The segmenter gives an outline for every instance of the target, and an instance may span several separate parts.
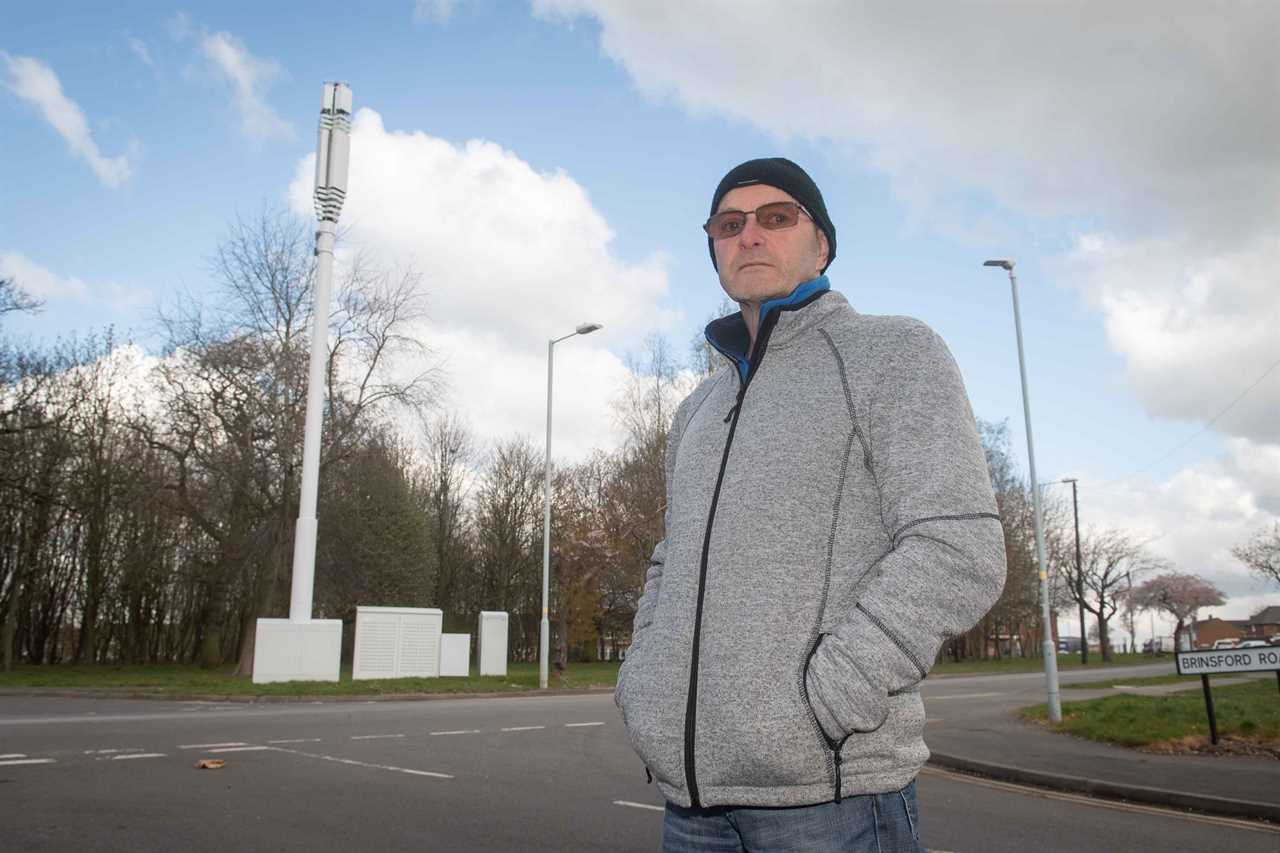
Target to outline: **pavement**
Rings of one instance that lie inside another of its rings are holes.
[[[1005,781],[1106,798],[1280,824],[1280,763],[1275,758],[1185,754],[1165,755],[1108,745],[1056,733],[1019,719],[1017,709],[1044,701],[1043,674],[1028,674],[946,677],[926,680],[923,690],[929,722],[925,737],[931,751],[930,765]],[[1063,689],[1060,697],[1065,702],[1121,693],[1152,694],[1201,689],[1198,679],[1183,683],[1128,689]],[[1173,670],[1168,663],[1088,672],[1063,671],[1063,683],[1115,678],[1117,674],[1154,675]],[[5,690],[0,695],[86,695],[89,691]],[[420,696],[387,696],[386,700],[427,699],[465,699],[477,697],[424,694]],[[1214,679],[1215,686],[1230,683],[1228,679]],[[513,698],[527,694],[491,694]]]
[[[1261,819],[1280,824],[1280,763],[1275,758],[1185,754],[1155,754],[1056,733],[1017,718],[1016,707],[1044,702],[1042,675],[1012,699],[989,694],[969,694],[986,699],[986,709],[970,708],[964,713],[955,713],[943,700],[964,697],[940,695],[934,703],[925,697],[931,723],[926,734],[933,765],[1012,782],[1102,797],[1248,819]],[[1128,689],[1062,689],[1062,702],[1077,701],[1122,693],[1154,695],[1183,690],[1201,690],[1200,681],[1188,679],[1187,683]],[[1225,686],[1229,679],[1214,679],[1214,686]],[[1112,669],[1103,676],[1114,678],[1120,670]]]

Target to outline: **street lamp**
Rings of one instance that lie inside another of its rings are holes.
[[[1064,478],[1061,483],[1071,483],[1073,498],[1073,510],[1075,537],[1075,554],[1076,562],[1077,596],[1081,635],[1081,665],[1087,665],[1088,655],[1087,637],[1084,625],[1085,619],[1085,610],[1083,600],[1083,591],[1084,583],[1082,571],[1081,545],[1080,540],[1077,485],[1077,478]]]
[[[544,526],[543,549],[542,604],[540,630],[539,663],[539,687],[545,689],[548,685],[549,620],[549,575],[551,507],[551,452],[552,428],[553,348],[556,343],[578,335],[585,335],[601,329],[603,325],[596,323],[583,323],[577,327],[573,333],[548,341],[547,421],[546,430],[546,450],[544,468]]]
[[[1077,486],[1078,480],[1074,478],[1063,478],[1057,483],[1068,484],[1072,485],[1074,526],[1075,531],[1076,575],[1075,594],[1078,605],[1081,644],[1080,648],[1082,665],[1087,665],[1088,655],[1087,633],[1085,627],[1084,586],[1082,571],[1081,545],[1080,540]],[[1042,487],[1055,484],[1045,482]]]
[[[1045,552],[1040,490],[1038,485],[1033,485],[1034,528],[1038,563],[1043,629],[1043,651],[1048,694],[1047,701],[1049,716],[1052,722],[1061,722],[1062,717],[1059,695],[1059,688],[1055,649],[1052,635],[1051,608]],[[1032,484],[1038,484],[1036,472],[1031,416],[1017,285],[1013,261],[1005,259],[985,260],[984,266],[1001,268],[1007,271],[1010,280],[1018,353],[1027,442],[1030,480]]]

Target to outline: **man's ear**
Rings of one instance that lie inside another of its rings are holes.
[[[815,227],[815,231],[819,245],[819,260],[817,266],[818,274],[827,266],[829,255],[829,243],[823,229]]]

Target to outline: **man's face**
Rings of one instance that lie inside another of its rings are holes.
[[[749,216],[741,232],[736,236],[713,241],[720,281],[729,297],[740,303],[761,304],[766,301],[788,295],[801,283],[819,275],[827,260],[828,248],[826,237],[807,214],[802,213],[796,227],[778,230],[768,230],[761,227],[754,215]],[[778,201],[797,201],[779,188],[761,184],[733,189],[724,196],[716,212],[728,210],[753,211],[761,205]]]

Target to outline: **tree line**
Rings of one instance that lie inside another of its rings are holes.
[[[164,348],[154,359],[106,334],[39,347],[0,337],[0,655],[7,670],[15,663],[176,662],[251,667],[256,619],[287,612],[299,484],[314,282],[309,223],[268,211],[232,225],[211,260],[215,288],[205,299],[182,298],[155,317]],[[479,610],[508,611],[512,658],[535,659],[541,614],[543,457],[530,438],[514,435],[487,444],[443,403],[444,377],[415,331],[424,315],[419,278],[356,256],[342,266],[330,319],[321,464],[314,616],[354,622],[356,605],[440,607],[447,631],[473,632]],[[620,447],[553,470],[552,644],[556,663],[615,656],[625,644],[651,552],[663,534],[665,444],[675,405],[693,383],[718,365],[699,335],[682,361],[656,336],[610,405],[626,439]],[[1040,622],[1030,490],[1011,457],[1007,425],[978,422],[1004,528],[1009,574],[1003,595],[980,624],[942,650],[956,659],[1039,651]],[[1061,499],[1046,507],[1046,536],[1055,611],[1085,608],[1099,624],[1104,656],[1110,656],[1109,625],[1116,614],[1133,616],[1132,578],[1166,567],[1125,531],[1089,529],[1076,566],[1073,530]],[[0,281],[0,317],[41,307],[14,282]]]
[[[203,299],[184,298],[157,316],[164,351],[153,359],[105,334],[39,348],[0,338],[0,650],[6,670],[16,662],[194,662],[250,669],[256,619],[286,612],[300,477],[313,288],[309,225],[277,212],[234,224],[212,258],[216,289]],[[357,256],[340,275],[329,329],[319,511],[314,616],[353,621],[357,604],[440,607],[448,630],[473,631],[479,610],[508,610],[513,658],[535,657],[541,609],[543,456],[527,437],[513,436],[482,447],[466,422],[442,408],[443,377],[414,331],[422,313],[421,282],[412,273],[390,273]],[[621,448],[554,471],[554,612],[557,658],[596,656],[627,636],[644,565],[661,534],[662,460],[680,373],[659,340],[614,405],[628,438]],[[17,282],[0,282],[0,315],[40,309]]]

